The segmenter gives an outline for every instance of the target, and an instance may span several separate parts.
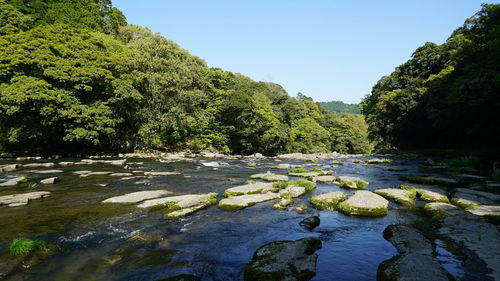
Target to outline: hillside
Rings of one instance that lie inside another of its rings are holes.
[[[342,112],[348,113],[352,113],[359,114],[360,112],[358,105],[359,104],[348,104],[341,101],[331,101],[329,102],[318,102],[318,104],[328,111],[336,113],[344,113]]]

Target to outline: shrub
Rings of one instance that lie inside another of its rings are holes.
[[[13,241],[10,245],[10,253],[14,255],[24,255],[40,250],[46,250],[47,248],[46,244],[44,241],[38,240],[34,240],[23,238],[17,238],[13,240]]]

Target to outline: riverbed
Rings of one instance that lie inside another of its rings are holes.
[[[317,183],[316,189],[295,200],[294,206],[304,204],[308,206],[307,212],[300,213],[292,209],[276,210],[271,207],[276,201],[265,202],[237,211],[223,210],[214,205],[177,220],[165,219],[163,210],[151,211],[137,208],[135,204],[102,204],[104,199],[137,191],[165,189],[176,195],[216,192],[221,200],[225,189],[241,184],[250,179],[250,175],[272,171],[277,174],[286,174],[288,170],[271,169],[278,164],[306,165],[313,164],[338,176],[356,176],[369,182],[367,190],[395,187],[407,183],[398,179],[401,174],[439,174],[439,170],[422,166],[425,160],[385,156],[391,163],[368,165],[362,161],[381,156],[349,156],[338,159],[322,159],[315,161],[267,158],[250,158],[222,159],[192,158],[180,160],[166,160],[147,158],[128,158],[125,166],[102,163],[60,166],[59,162],[79,163],[82,159],[32,160],[16,161],[5,159],[0,164],[52,162],[56,165],[50,168],[21,168],[0,174],[0,178],[6,179],[13,176],[26,176],[29,182],[14,186],[0,188],[0,196],[10,194],[42,190],[52,192],[49,197],[31,201],[26,206],[12,207],[0,206],[0,263],[6,264],[11,257],[8,246],[13,239],[19,237],[44,240],[51,245],[57,245],[57,252],[32,267],[16,269],[6,276],[6,280],[156,280],[183,274],[192,274],[204,280],[242,280],[244,267],[250,261],[255,250],[269,242],[314,237],[321,239],[322,248],[317,251],[318,256],[315,280],[376,280],[378,264],[397,254],[396,248],[381,236],[385,228],[392,224],[410,223],[422,217],[424,213],[418,208],[409,208],[390,201],[387,216],[370,218],[345,215],[337,211],[317,210],[310,205],[309,199],[316,194],[339,190],[352,194],[352,190],[342,188],[338,185]],[[462,256],[450,251],[445,242],[439,241],[436,253],[438,259],[450,273],[459,279],[466,280],[469,264]],[[145,171],[179,172],[179,175],[160,176],[126,179],[108,174],[83,177],[74,173],[83,170],[98,172],[131,173],[138,176]],[[313,215],[320,215],[321,225],[311,231],[299,226],[300,220]],[[39,184],[40,179],[57,176],[59,182],[49,185]],[[40,174],[35,172],[52,169],[63,170],[58,172]],[[393,172],[383,167],[398,167]],[[417,206],[424,204],[417,199]],[[102,158],[108,160],[119,158]]]

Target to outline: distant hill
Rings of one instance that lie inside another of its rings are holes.
[[[347,104],[341,101],[332,101],[330,102],[319,102],[320,105],[328,111],[334,112],[337,113],[345,112],[350,113],[355,113],[359,114],[360,112],[358,106],[358,104]]]

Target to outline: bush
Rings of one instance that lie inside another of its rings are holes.
[[[34,240],[23,238],[17,238],[13,240],[13,241],[10,245],[10,253],[14,255],[24,255],[40,250],[46,250],[47,248],[46,244],[44,241],[38,240]]]

